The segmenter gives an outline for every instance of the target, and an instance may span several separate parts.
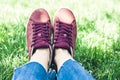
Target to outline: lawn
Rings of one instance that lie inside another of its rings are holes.
[[[78,30],[76,46],[74,57],[74,58],[82,64],[86,70],[87,70],[93,75],[96,80],[120,80],[120,1],[118,0],[0,0],[0,80],[11,80],[12,74],[13,76],[13,70],[21,65],[22,65],[28,61],[28,57],[26,45],[26,37],[25,33],[26,29],[26,24],[31,13],[31,12],[37,8],[44,8],[49,12],[52,22],[52,20],[57,9],[61,8],[62,7],[70,8],[73,12],[75,15],[77,22],[77,30]]]

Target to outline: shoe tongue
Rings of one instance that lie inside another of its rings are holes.
[[[55,44],[55,48],[61,48],[65,49],[70,50],[70,48],[69,44],[65,42],[63,42]]]
[[[44,48],[49,48],[50,46],[50,44],[48,43],[43,42],[39,42],[35,45],[34,46],[32,54],[35,54],[33,53],[37,50],[35,49]]]

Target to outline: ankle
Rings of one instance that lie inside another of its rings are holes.
[[[57,66],[58,71],[60,68],[64,63],[65,62],[70,59],[73,59],[71,55],[70,54],[67,49],[62,49],[60,48],[55,50],[55,55],[54,60]]]
[[[60,55],[70,54],[69,53],[67,49],[65,49],[59,48],[55,50],[55,56]]]
[[[48,64],[50,59],[50,52],[49,48],[42,49],[41,47],[41,49],[37,49],[33,55],[31,57],[30,62],[37,62],[41,64],[46,70],[47,72],[48,68]]]
[[[40,48],[39,50],[38,48],[34,54],[38,53],[39,54],[41,53],[48,54],[49,56],[50,52],[49,48]]]

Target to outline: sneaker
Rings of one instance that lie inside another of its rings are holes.
[[[51,38],[50,40],[51,34],[51,25],[50,18],[47,11],[41,8],[40,9],[36,9],[35,12],[34,10],[30,17],[27,25],[26,38],[27,36],[27,46],[29,55],[29,59],[30,59],[32,55],[33,55],[36,50],[36,49],[41,48],[49,48],[51,51]]]
[[[76,25],[76,21],[74,15],[71,10],[65,8],[61,8],[56,14],[54,20],[54,28],[53,26],[54,30],[54,42],[53,46],[54,50],[58,48],[67,49],[72,56],[73,56],[75,46],[76,40],[77,30]]]

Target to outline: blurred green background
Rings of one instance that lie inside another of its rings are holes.
[[[25,33],[26,29],[26,24],[30,15],[34,9],[39,8],[44,8],[48,11],[52,22],[55,12],[60,8],[65,7],[71,9],[75,15],[77,22],[78,32],[76,45],[75,54],[74,56],[76,60],[80,62],[84,67],[87,70],[97,79],[95,80],[120,80],[120,1],[118,0],[0,0],[0,80],[11,80],[11,78],[13,74],[13,70],[21,65],[22,65],[28,61],[28,57],[26,45],[26,37]]]

